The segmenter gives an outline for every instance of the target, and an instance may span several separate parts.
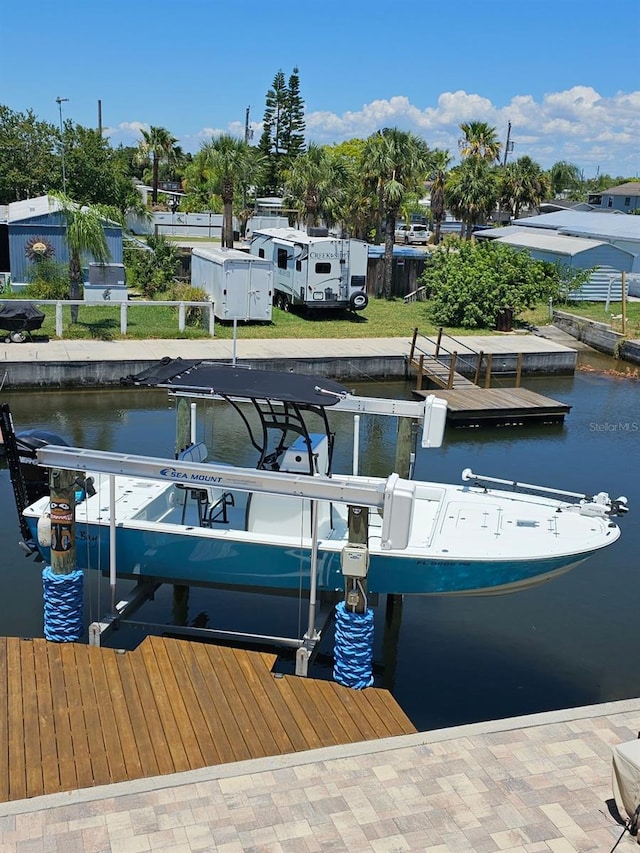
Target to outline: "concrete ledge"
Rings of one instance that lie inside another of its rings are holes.
[[[610,325],[580,317],[560,311],[553,311],[553,324],[558,328],[595,349],[613,357],[640,365],[640,340],[626,340],[623,335],[612,330]]]
[[[29,388],[94,388],[121,385],[124,377],[136,374],[158,363],[159,359],[151,359],[93,360],[37,360],[0,362],[0,385],[6,390],[19,390]],[[379,355],[355,355],[301,357],[297,355],[238,358],[237,363],[258,369],[266,365],[272,370],[290,371],[333,378],[339,381],[364,381],[374,379],[393,379],[404,380],[414,373],[408,371],[407,356],[384,353]],[[522,375],[574,375],[577,356],[575,351],[564,348],[560,351],[523,352]],[[493,355],[492,376],[514,376],[516,371],[517,353],[501,353]],[[468,374],[473,375],[476,355],[467,362]],[[215,358],[220,363],[231,363],[231,358]],[[460,372],[462,365],[459,360],[457,367]],[[186,359],[192,356],[184,354]]]

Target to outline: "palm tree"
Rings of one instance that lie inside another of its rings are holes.
[[[82,256],[89,255],[96,263],[107,263],[111,257],[104,230],[105,222],[110,220],[122,225],[122,216],[117,209],[98,205],[81,207],[64,194],[57,194],[53,197],[58,201],[60,211],[66,219],[65,239],[69,250],[70,300],[79,300],[82,296],[83,283]],[[78,318],[78,306],[71,305],[71,320],[75,323]]]
[[[557,161],[548,172],[551,185],[551,191],[556,199],[561,193],[575,189],[581,183],[581,176],[579,168],[575,165],[566,161]]]
[[[500,179],[500,203],[511,212],[512,218],[517,219],[523,207],[538,207],[548,194],[550,182],[539,165],[528,156],[523,156],[505,166]]]
[[[479,224],[485,221],[494,209],[498,196],[498,184],[495,170],[486,160],[475,157],[469,157],[457,167],[450,172],[445,184],[445,198],[447,206],[463,223],[463,231],[465,238],[470,239],[474,224]]]
[[[391,298],[391,289],[393,252],[395,227],[398,213],[407,195],[411,193],[423,190],[423,182],[430,169],[430,152],[425,142],[413,133],[395,128],[386,128],[368,137],[363,153],[363,161],[366,172],[366,178],[371,185],[375,185],[381,211],[385,219],[385,242],[383,288],[385,298]]]
[[[261,159],[247,143],[230,135],[224,134],[214,140],[204,143],[201,149],[202,157],[214,183],[218,186],[223,205],[222,247],[233,248],[233,203],[236,189],[250,183],[257,173]]]
[[[446,215],[445,194],[445,186],[448,169],[451,163],[451,157],[448,151],[440,149],[436,149],[433,153],[433,169],[431,175],[430,207],[434,225],[434,243],[439,245],[440,239],[441,225]]]
[[[178,140],[174,137],[165,128],[151,126],[149,131],[141,130],[143,138],[138,144],[138,162],[145,163],[152,162],[152,202],[156,204],[158,195],[159,167],[161,162],[171,163],[176,155],[176,144]]]
[[[307,152],[297,157],[290,169],[285,172],[285,198],[299,210],[300,216],[304,216],[307,229],[318,224],[320,218],[330,221],[334,218],[337,207],[343,195],[347,179],[347,170],[345,165],[340,159],[333,157],[327,148],[311,143]]]
[[[501,144],[496,135],[496,129],[485,122],[477,122],[462,123],[459,127],[465,136],[459,143],[460,153],[463,158],[473,157],[482,159],[492,163],[499,160]]]

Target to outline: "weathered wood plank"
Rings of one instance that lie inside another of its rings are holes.
[[[319,691],[310,692],[308,688],[307,679],[291,676],[287,677],[291,691],[297,698],[304,713],[316,734],[319,741],[322,745],[334,745],[348,741],[341,740],[334,726],[325,701]]]
[[[165,645],[167,657],[174,672],[181,675],[180,682],[180,690],[185,704],[189,711],[189,716],[201,755],[202,766],[210,766],[221,762],[220,754],[216,747],[214,736],[202,706],[202,682],[199,669],[191,651],[191,643],[176,641]],[[189,760],[195,761],[192,752]]]
[[[96,708],[104,745],[109,777],[112,782],[124,781],[129,778],[126,768],[124,755],[116,721],[116,715],[119,711],[112,692],[112,688],[117,691],[117,682],[111,682],[107,677],[105,669],[105,661],[116,653],[111,650],[104,650],[94,647],[88,647],[87,659],[91,678],[96,698]]]
[[[65,688],[69,711],[69,716],[72,739],[72,754],[74,759],[78,786],[82,788],[92,786],[94,781],[87,728],[83,707],[83,701],[76,663],[75,648],[74,644],[65,643],[59,645],[61,665],[63,669]]]
[[[523,388],[484,389],[474,386],[460,390],[448,389],[438,390],[438,396],[447,401],[447,417],[449,421],[479,420],[491,420],[538,419],[551,418],[561,420],[572,409],[569,405]],[[415,396],[423,397],[432,392],[421,390],[413,392]]]
[[[231,710],[222,701],[218,702],[219,697],[210,693],[213,677],[211,663],[206,653],[202,653],[199,643],[190,644],[188,653],[182,648],[183,657],[187,660],[187,669],[192,687],[200,708],[209,736],[213,753],[210,764],[233,762],[234,758],[234,751],[230,741],[230,735],[225,726],[223,718],[231,716]],[[205,742],[202,748],[207,758],[209,745]]]
[[[167,653],[167,643],[156,637],[150,637],[150,646],[153,650],[162,684],[162,690],[170,705],[177,732],[182,744],[184,755],[185,769],[204,766],[204,760],[188,709],[185,704],[181,689],[178,684],[172,662]]]
[[[203,644],[194,644],[194,654],[198,660],[201,671],[205,675],[209,702],[209,715],[211,719],[210,725],[215,732],[219,726],[220,738],[216,746],[226,752],[226,761],[233,761],[244,760],[252,757],[252,753],[244,738],[244,733],[240,723],[235,715],[234,708],[226,693],[224,684],[216,668],[216,659],[211,654],[211,647]]]
[[[279,699],[273,685],[274,678],[267,672],[262,658],[256,655],[250,655],[240,649],[232,649],[233,658],[238,668],[243,674],[252,704],[259,710],[263,723],[267,725],[274,745],[274,754],[284,754],[296,751],[296,747],[290,737],[283,720],[278,713],[274,705],[273,699]],[[279,702],[279,707],[285,717],[287,716],[283,703]]]
[[[70,705],[66,690],[64,672],[60,650],[60,644],[52,643],[47,643],[46,648],[48,665],[51,683],[52,701],[52,710],[55,721],[57,757],[60,782],[60,790],[70,790],[82,785],[78,780],[74,750],[71,724]]]
[[[221,687],[232,710],[242,735],[243,740],[247,747],[250,757],[258,757],[273,753],[265,752],[261,739],[261,734],[256,729],[256,716],[249,704],[243,701],[242,693],[244,686],[241,681],[239,689],[236,682],[240,680],[236,674],[230,672],[226,662],[227,654],[221,649],[215,646],[208,646],[207,649],[221,682]]]
[[[8,725],[9,763],[9,793],[10,799],[21,799],[27,796],[27,790],[25,755],[24,747],[25,737],[23,706],[23,691],[20,655],[20,640],[16,638],[7,638],[7,649]]]
[[[377,737],[416,733],[416,729],[388,692],[381,690],[365,690],[364,695],[369,705],[376,714],[379,721],[377,728]],[[388,733],[385,735],[380,734],[384,729]]]
[[[303,733],[298,726],[291,709],[284,699],[280,688],[283,678],[276,678],[271,671],[273,666],[275,656],[260,654],[261,666],[255,666],[253,672],[264,691],[265,699],[265,716],[275,719],[274,735],[277,739],[281,738],[280,728],[284,729],[285,736],[281,742],[281,749],[284,754],[308,749],[307,741]]]
[[[276,684],[283,699],[289,709],[295,723],[306,745],[306,749],[313,749],[329,744],[322,741],[308,715],[303,703],[305,696],[294,689],[296,678],[294,677],[286,676],[277,680]]]
[[[156,711],[148,692],[148,686],[143,667],[137,666],[136,669],[142,670],[139,674],[133,669],[137,659],[133,653],[125,653],[117,657],[115,661],[122,686],[124,703],[127,708],[134,735],[134,745],[143,777],[172,772],[167,768],[172,765],[166,758],[168,751]]]
[[[25,749],[26,783],[28,796],[38,796],[44,793],[44,783],[42,771],[42,762],[40,732],[37,698],[37,689],[35,675],[34,651],[32,642],[27,641],[20,641],[20,663],[22,675],[23,705]]]
[[[104,671],[115,728],[111,735],[117,739],[124,763],[124,779],[135,779],[144,776],[143,764],[138,749],[138,745],[141,732],[134,730],[133,714],[134,710],[126,700],[121,674],[116,660],[123,655],[113,651],[110,655],[104,649],[103,660]],[[146,725],[143,730],[146,734]]]
[[[106,753],[105,741],[98,710],[98,698],[95,691],[89,660],[89,653],[90,647],[84,647],[69,643],[73,646],[76,667],[78,676],[79,692],[87,735],[88,747],[94,784],[108,784],[111,779]]]
[[[8,689],[7,666],[7,639],[0,636],[0,803],[9,799],[9,738],[8,715]]]
[[[170,700],[166,693],[152,644],[144,642],[136,651],[136,657],[139,657],[144,665],[150,689],[149,704],[153,703],[171,762],[172,770],[169,772],[179,772],[188,769],[188,762]]]
[[[43,793],[55,792],[60,790],[60,774],[57,743],[50,669],[47,651],[47,641],[43,639],[34,639],[32,643],[35,672],[37,710],[39,721],[39,734],[43,784]]]

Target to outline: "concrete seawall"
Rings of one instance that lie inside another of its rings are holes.
[[[159,340],[104,342],[90,341],[53,341],[3,345],[0,349],[0,388],[5,390],[113,387],[121,384],[122,379],[155,365],[164,358],[206,360],[231,363],[235,353],[237,364],[332,377],[343,382],[390,379],[403,380],[414,374],[408,367],[410,341],[398,338],[328,340],[318,339],[241,340],[234,354],[233,342],[228,340]],[[475,367],[478,352],[492,353],[492,375],[505,378],[515,376],[518,354],[522,353],[522,375],[573,375],[578,355],[574,349],[531,335],[513,335],[501,336],[469,336],[464,343],[475,352],[460,355],[456,366],[459,371],[464,363],[472,374]],[[424,341],[421,351],[428,354],[430,343]]]
[[[626,340],[623,335],[613,330],[610,325],[558,311],[553,311],[553,325],[596,350],[631,363],[640,364],[640,340]]]

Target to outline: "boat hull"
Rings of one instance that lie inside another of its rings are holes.
[[[118,527],[116,531],[116,568],[118,577],[196,585],[264,589],[284,592],[310,588],[311,548],[291,543],[275,543],[199,535],[197,530],[177,532]],[[418,557],[407,554],[371,553],[367,589],[371,593],[442,595],[479,595],[509,593],[539,585],[574,567],[588,558],[594,551],[542,559],[478,559],[470,560]],[[90,524],[76,527],[77,564],[79,568],[109,572],[109,528],[103,525]],[[317,585],[319,590],[343,590],[344,582],[340,566],[340,548],[334,543],[320,542],[317,559]],[[40,548],[43,558],[48,561],[49,549]],[[35,519],[27,519],[36,537]]]

